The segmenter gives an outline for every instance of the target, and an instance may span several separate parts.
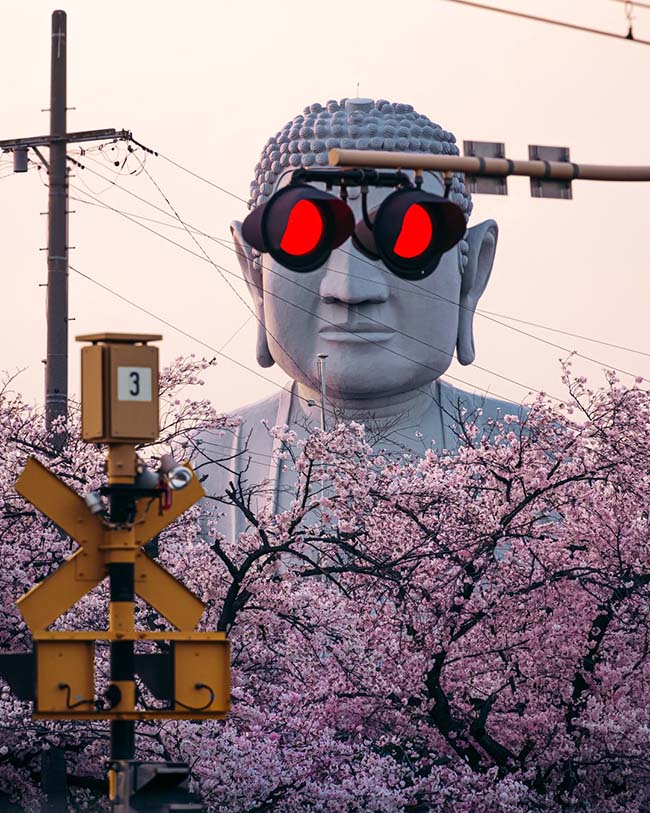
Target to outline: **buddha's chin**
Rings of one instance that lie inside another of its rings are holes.
[[[328,399],[341,402],[356,402],[373,401],[377,403],[426,388],[449,367],[449,359],[437,358],[408,360],[403,356],[384,353],[366,357],[356,353],[353,359],[341,353],[327,355],[326,368],[326,390]],[[302,370],[295,375],[296,369],[293,364],[287,371],[292,377],[313,391],[320,391],[320,382],[314,377],[307,378]],[[440,368],[440,374],[434,374],[436,367]]]
[[[327,398],[344,403],[373,402],[382,401],[401,394],[410,392],[417,389],[421,382],[414,381],[393,382],[381,381],[375,381],[359,382],[359,376],[351,379],[335,380],[328,375],[327,382]]]

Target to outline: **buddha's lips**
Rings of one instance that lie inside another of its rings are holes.
[[[391,338],[396,333],[391,329],[384,326],[365,323],[346,322],[338,324],[328,324],[320,328],[319,333],[323,338],[333,341],[362,341],[367,343],[380,342],[384,342]]]

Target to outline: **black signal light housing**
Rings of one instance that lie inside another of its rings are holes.
[[[242,224],[242,235],[249,244],[261,252],[267,252],[281,265],[298,272],[312,271],[324,264],[333,250],[345,242],[352,233],[355,225],[353,213],[344,201],[330,194],[303,183],[292,183],[274,194],[270,200],[251,211]]]
[[[437,267],[443,254],[457,244],[462,238],[467,228],[463,212],[457,205],[446,198],[429,193],[417,188],[401,188],[390,194],[377,209],[371,231],[365,222],[358,224],[354,242],[364,253],[377,256],[396,275],[409,280],[423,279],[431,274]]]

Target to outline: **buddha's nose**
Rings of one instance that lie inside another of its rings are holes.
[[[386,271],[374,263],[367,261],[355,250],[349,240],[341,247],[333,251],[325,265],[319,293],[326,302],[338,302],[347,305],[357,305],[365,303],[382,303],[388,300],[390,288],[388,284]]]

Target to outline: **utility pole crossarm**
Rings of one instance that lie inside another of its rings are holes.
[[[118,130],[113,128],[102,129],[76,132],[71,132],[64,135],[44,135],[12,139],[0,140],[0,149],[4,151],[11,151],[12,149],[45,146],[55,143],[66,142],[85,142],[89,141],[110,139],[121,140],[131,140],[133,134],[129,131],[124,129]]]

